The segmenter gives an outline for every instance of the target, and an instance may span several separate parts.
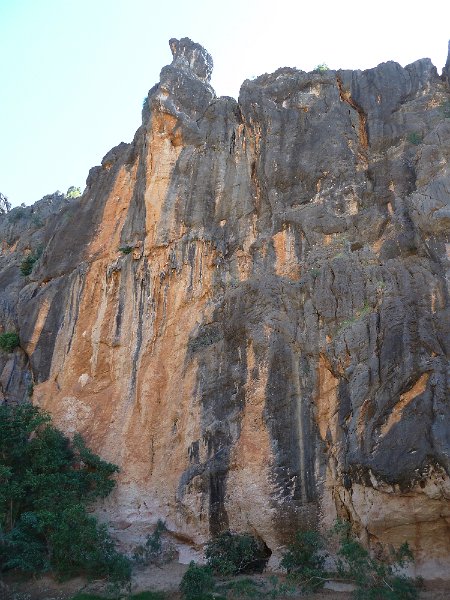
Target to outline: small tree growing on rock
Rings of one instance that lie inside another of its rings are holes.
[[[18,334],[15,332],[7,332],[0,334],[0,349],[10,354],[14,349],[20,345],[20,340]]]

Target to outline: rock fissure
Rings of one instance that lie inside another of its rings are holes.
[[[367,116],[362,107],[355,102],[351,96],[351,92],[344,89],[343,83],[341,77],[337,74],[336,79],[340,99],[351,107],[351,108],[357,112],[359,124],[358,130],[359,152],[359,157],[361,161],[365,166],[366,170],[368,167],[368,159],[367,154],[369,147],[369,143],[367,129]]]

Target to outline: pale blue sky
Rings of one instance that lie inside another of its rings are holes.
[[[446,59],[450,11],[443,0],[429,0],[416,10],[412,1],[379,0],[364,4],[355,0],[340,3],[335,1],[255,0],[174,0],[167,2],[148,0],[0,0],[0,191],[7,195],[14,205],[33,202],[57,189],[65,192],[70,185],[84,187],[89,168],[99,163],[108,150],[122,141],[130,141],[139,124],[142,102],[149,88],[158,81],[161,68],[171,62],[168,38],[187,36],[204,45],[213,56],[215,66],[212,83],[218,94],[237,96],[243,79],[287,65],[308,71],[324,61],[330,68],[368,68],[390,59],[403,65],[426,56],[430,57],[440,73]]]

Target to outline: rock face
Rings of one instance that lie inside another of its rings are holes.
[[[450,447],[448,386],[449,316],[450,135],[448,67],[440,78],[428,58],[404,67],[392,61],[366,71],[327,71],[307,73],[286,67],[243,83],[239,99],[216,97],[209,83],[213,60],[202,47],[186,39],[169,41],[174,58],[145,100],[142,123],[132,143],[117,146],[90,172],[83,196],[45,213],[40,227],[1,214],[0,322],[4,329],[18,328],[22,346],[11,356],[2,355],[2,393],[6,400],[21,401],[26,380],[34,382],[33,401],[48,409],[61,429],[81,432],[93,449],[122,467],[116,492],[102,508],[124,541],[134,542],[159,518],[164,519],[185,553],[199,548],[210,536],[225,528],[252,532],[268,544],[274,565],[282,547],[297,528],[329,525],[337,515],[350,518],[358,535],[368,545],[410,543],[425,577],[448,576],[450,563]],[[40,244],[44,250],[29,277],[20,276],[19,263]]]

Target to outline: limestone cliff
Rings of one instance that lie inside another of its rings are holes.
[[[243,83],[238,100],[216,96],[209,83],[213,60],[203,48],[187,39],[170,41],[174,62],[162,70],[160,82],[150,90],[133,143],[117,145],[89,175],[83,197],[31,206],[18,220],[1,214],[0,323],[5,330],[18,329],[22,347],[0,359],[3,398],[22,402],[34,382],[33,401],[48,409],[66,432],[80,431],[96,451],[121,466],[118,489],[103,508],[124,540],[135,541],[159,518],[164,519],[182,549],[199,549],[209,536],[224,528],[251,531],[266,541],[274,565],[281,548],[297,528],[327,525],[338,515],[349,517],[366,544],[411,542],[424,576],[448,576],[450,556],[450,449],[448,376],[449,314],[450,137],[448,64],[441,77],[427,58],[404,67],[392,61],[365,71],[301,71],[287,67]],[[20,261],[39,247],[43,252],[29,277],[20,276]]]

